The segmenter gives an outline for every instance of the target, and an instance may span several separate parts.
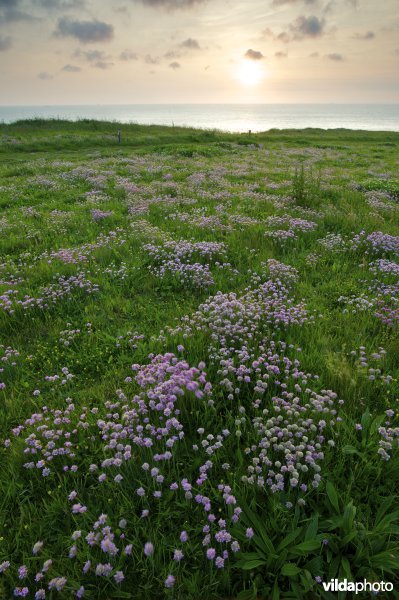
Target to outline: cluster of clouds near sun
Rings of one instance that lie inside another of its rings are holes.
[[[0,67],[1,87],[0,104],[97,104],[220,102],[399,102],[399,0],[299,0],[117,0],[111,3],[100,0],[0,0]]]

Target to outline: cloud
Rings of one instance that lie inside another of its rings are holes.
[[[0,0],[0,24],[6,24],[14,22],[26,21],[30,22],[39,20],[32,15],[19,10],[16,6],[19,4],[19,0]]]
[[[292,41],[299,41],[308,38],[312,39],[323,36],[325,29],[325,22],[324,18],[321,19],[316,16],[310,16],[308,17],[300,16],[288,26],[288,31],[284,31],[278,34],[269,28],[264,29],[262,32],[262,37],[271,37],[273,40],[284,43],[288,43]]]
[[[336,0],[329,0],[329,1],[323,8],[323,14],[327,14],[334,11]]]
[[[66,64],[61,70],[70,73],[74,73],[82,71],[80,70],[82,69],[78,66],[73,65],[69,64]]]
[[[7,37],[0,36],[0,51],[4,51],[8,50],[11,46],[12,44],[12,40],[10,36],[5,36]]]
[[[294,4],[300,2],[302,2],[308,5],[313,5],[318,3],[318,0],[273,0],[271,5],[278,6],[283,5]]]
[[[153,57],[149,54],[147,54],[144,58],[144,62],[147,64],[154,65],[159,64],[160,60],[159,57]]]
[[[281,42],[286,43],[290,42],[292,39],[292,37],[286,32],[281,32],[280,34],[276,35],[274,39],[277,41]]]
[[[67,10],[75,8],[82,8],[85,4],[85,0],[33,0],[33,3],[46,9],[47,10]]]
[[[164,9],[170,11],[182,9],[188,9],[200,4],[202,4],[208,0],[135,0],[135,2],[139,2],[145,6]]]
[[[273,31],[269,28],[265,28],[261,33],[262,37],[275,37],[275,35]]]
[[[137,60],[138,58],[138,54],[128,49],[124,51],[119,55],[119,59],[124,61]]]
[[[90,62],[97,61],[104,61],[110,59],[111,57],[104,52],[99,50],[91,50],[83,51],[80,49],[76,49],[73,55],[73,56],[77,58],[82,58]]]
[[[313,38],[320,37],[324,32],[325,21],[317,17],[313,16],[308,17],[300,16],[288,27],[291,33],[291,40],[302,40],[306,38]]]
[[[112,25],[97,20],[87,21],[80,21],[71,19],[68,17],[63,17],[58,20],[57,28],[54,35],[61,37],[73,37],[79,40],[81,43],[102,42],[110,41],[113,37],[114,33],[114,29]]]
[[[180,44],[180,47],[192,50],[199,50],[200,48],[199,42],[195,39],[191,38],[189,38],[185,40]]]
[[[169,64],[169,68],[170,68],[174,70],[181,68],[181,64],[179,62],[175,61]]]
[[[84,59],[90,63],[91,67],[104,70],[111,68],[115,64],[109,60],[113,57],[100,50],[92,50],[82,51],[81,49],[77,49],[73,54],[74,57]]]
[[[372,31],[368,31],[363,34],[358,33],[353,36],[355,38],[353,39],[363,40],[367,41],[368,40],[374,39],[376,36],[374,32]]]
[[[110,68],[115,65],[114,64],[114,63],[100,60],[92,64],[93,67],[99,69],[105,70]]]
[[[244,55],[245,58],[252,60],[260,60],[264,58],[264,56],[262,53],[262,52],[251,49],[248,49]]]
[[[181,57],[182,55],[182,53],[178,51],[172,50],[165,53],[164,56],[167,59],[177,59]]]
[[[294,22],[290,24],[289,29],[292,35],[292,40],[301,40],[307,38],[314,38],[319,37],[323,34],[325,25],[324,19],[320,19],[315,16],[304,17],[306,16],[299,16]]]
[[[273,55],[277,58],[286,58],[288,56],[287,53],[279,51],[280,52],[277,52]]]
[[[43,71],[45,72],[42,72],[38,73],[37,77],[42,80],[49,80],[53,79],[53,75],[50,74],[50,73]]]
[[[344,56],[342,54],[338,53],[332,53],[328,54],[324,57],[332,61],[338,62],[342,62],[344,60]]]

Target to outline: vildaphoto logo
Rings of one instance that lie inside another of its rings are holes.
[[[322,582],[325,591],[334,592],[338,592],[342,591],[349,592],[353,592],[357,594],[368,591],[376,593],[381,592],[391,592],[393,589],[393,584],[390,582],[379,581],[381,582],[369,582],[365,580],[358,582],[349,581],[345,578],[344,580],[332,579],[327,582]]]

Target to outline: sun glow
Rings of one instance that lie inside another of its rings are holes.
[[[263,80],[266,75],[263,65],[257,61],[243,59],[239,65],[238,72],[238,79],[242,84],[250,86],[254,86],[258,84]]]

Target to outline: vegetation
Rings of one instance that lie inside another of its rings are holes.
[[[322,584],[332,579],[392,583],[388,598],[399,598],[399,380],[399,180],[397,174],[399,134],[338,130],[273,131],[244,135],[184,128],[36,119],[0,126],[0,462],[0,597],[113,599],[313,599],[352,598],[351,592],[327,592]]]

